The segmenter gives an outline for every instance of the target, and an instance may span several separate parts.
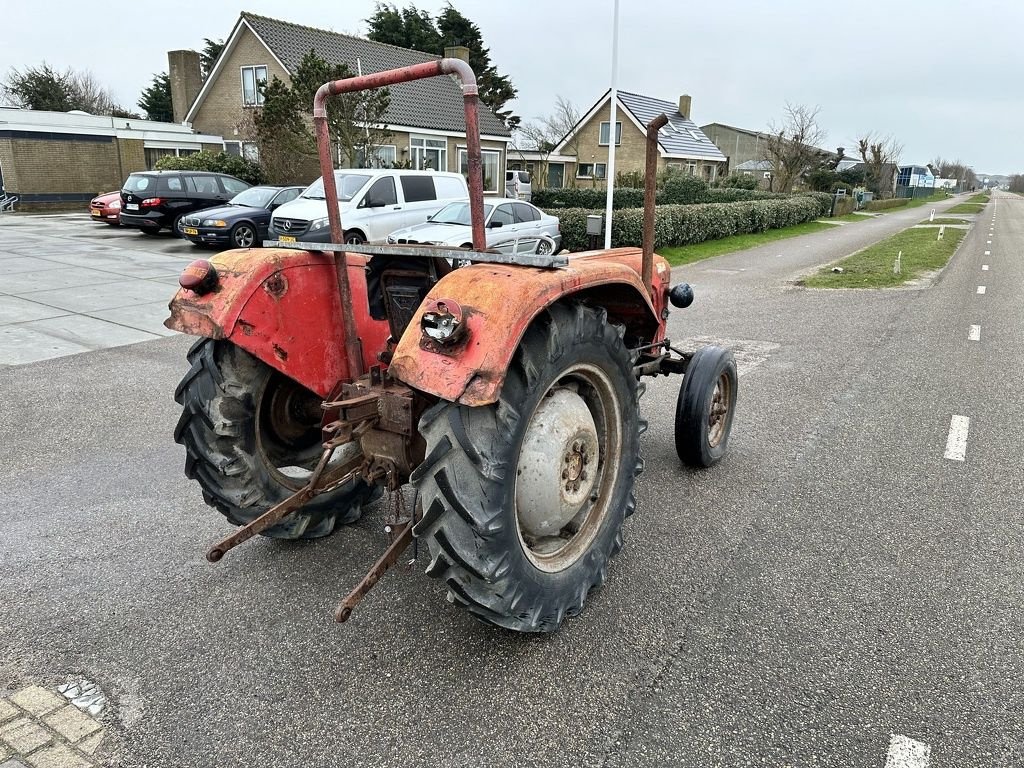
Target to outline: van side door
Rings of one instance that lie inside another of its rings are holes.
[[[406,214],[404,202],[399,199],[394,176],[384,175],[373,181],[364,193],[356,208],[356,214],[348,224],[343,216],[342,225],[345,229],[361,229],[369,242],[380,242],[385,240],[388,234],[405,226],[404,222]]]
[[[400,178],[405,207],[404,226],[410,226],[426,222],[427,217],[438,211],[444,204],[438,201],[433,177],[425,174],[401,174]]]

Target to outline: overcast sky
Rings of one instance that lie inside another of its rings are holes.
[[[674,101],[684,92],[693,95],[693,119],[699,124],[718,122],[759,130],[780,119],[786,102],[820,106],[827,148],[846,147],[849,154],[860,134],[870,131],[893,135],[904,146],[903,162],[925,163],[939,155],[962,160],[984,174],[1024,171],[1024,147],[1019,128],[1024,122],[1024,62],[1018,41],[1024,26],[1024,3],[1019,0],[861,0],[852,4],[817,0],[719,0],[699,3],[674,0],[625,0],[621,7],[619,88]],[[56,67],[88,68],[111,88],[116,98],[132,108],[154,72],[167,70],[167,50],[202,47],[202,37],[225,38],[241,10],[359,35],[374,7],[372,0],[288,0],[246,0],[242,4],[207,0],[173,0],[168,4],[95,5],[76,0],[24,3],[0,0],[0,73],[45,61]],[[613,0],[453,0],[455,7],[479,25],[494,61],[519,90],[515,111],[526,120],[549,112],[557,94],[568,98],[585,111],[610,84]],[[445,3],[421,0],[415,5],[436,14]]]

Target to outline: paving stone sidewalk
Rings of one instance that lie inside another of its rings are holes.
[[[97,719],[82,711],[61,694],[36,685],[21,688],[7,698],[0,698],[0,768],[91,768],[97,765],[95,755],[105,736],[103,724]]]

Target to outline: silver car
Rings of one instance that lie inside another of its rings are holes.
[[[558,218],[544,213],[531,204],[516,200],[499,198],[486,200],[484,208],[487,247],[503,253],[557,253],[561,248],[561,238]],[[429,218],[427,222],[396,230],[387,237],[387,242],[393,244],[412,243],[471,248],[470,203],[461,201],[449,204]]]

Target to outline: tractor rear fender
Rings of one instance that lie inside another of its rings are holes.
[[[223,252],[209,259],[219,275],[216,289],[200,296],[190,290],[180,289],[169,304],[171,315],[164,323],[166,327],[188,334],[229,340],[324,398],[339,380],[350,378],[346,359],[342,314],[334,259],[331,254],[288,249],[238,249]],[[348,270],[358,334],[361,338],[364,368],[379,364],[375,355],[386,347],[388,324],[368,317],[364,256],[348,253]]]
[[[566,299],[575,299],[606,308],[611,322],[626,326],[627,337],[641,345],[664,339],[664,317],[670,272],[668,265],[662,257],[655,257],[655,300],[653,304],[640,278],[641,249],[619,249],[571,256],[566,268],[545,269],[482,263],[454,270],[434,285],[401,338],[389,368],[391,375],[415,388],[441,398],[474,407],[496,402],[509,366],[525,330],[546,307]],[[419,319],[437,300],[460,305],[467,334],[449,350],[423,338]]]

